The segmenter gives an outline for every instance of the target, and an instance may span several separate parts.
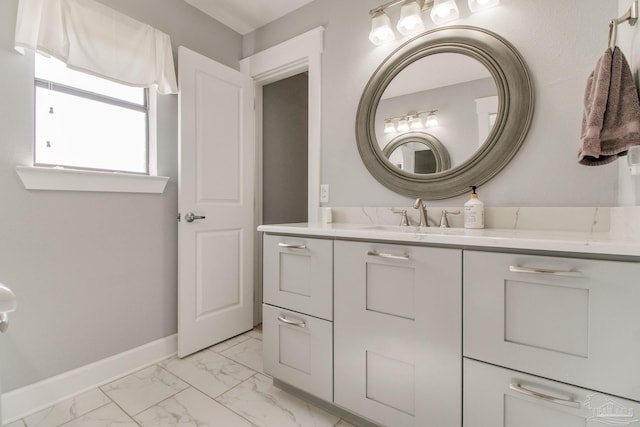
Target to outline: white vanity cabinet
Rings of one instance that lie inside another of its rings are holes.
[[[334,245],[334,403],[382,425],[391,427],[424,426],[456,427],[461,425],[461,250],[377,243],[336,241]]]
[[[586,245],[571,240],[559,242],[511,237],[510,245],[494,230],[478,237],[475,233],[446,239],[437,233],[406,240],[408,234],[399,232],[384,240],[356,229],[329,228],[326,235],[315,229],[319,238],[304,238],[301,232],[285,236],[286,227],[273,227],[274,234],[265,236],[264,281],[264,357],[266,373],[377,425],[389,427],[559,427],[617,425],[640,426],[640,250],[627,242]]]
[[[471,358],[590,389],[599,390],[640,402],[640,263],[471,251],[464,251],[464,324],[464,355]]]
[[[264,235],[263,257],[264,276],[263,283],[263,359],[265,372],[277,379],[327,401],[333,401],[333,295],[333,241],[329,240],[272,235]]]

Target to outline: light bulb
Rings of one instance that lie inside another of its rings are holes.
[[[434,127],[439,125],[435,112],[432,112],[428,114],[425,122],[425,126],[428,127]]]
[[[430,15],[432,20],[437,24],[445,23],[445,22],[457,19],[459,16],[459,11],[457,5],[454,0],[434,0],[434,4]]]
[[[400,132],[406,132],[410,130],[408,120],[405,118],[401,119],[400,119],[397,126],[397,131]]]
[[[417,115],[411,117],[410,122],[409,120],[410,129],[415,130],[423,129],[423,124],[421,118]]]
[[[373,44],[378,45],[394,40],[395,36],[391,27],[391,23],[390,19],[382,9],[373,15],[372,20],[372,25],[370,34],[369,39]]]
[[[394,133],[396,132],[396,128],[394,124],[391,120],[385,120],[384,132],[385,134]]]
[[[424,30],[424,23],[421,16],[421,9],[416,0],[406,0],[402,7],[401,6],[400,18],[397,25],[397,29],[401,34],[405,35]]]
[[[497,6],[500,2],[500,0],[468,0],[468,5],[470,10],[475,13],[475,12],[492,7]]]

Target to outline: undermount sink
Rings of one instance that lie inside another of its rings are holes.
[[[465,233],[465,229],[461,228],[452,228],[430,227],[408,226],[380,225],[365,226],[363,229],[387,232],[395,232],[417,234],[446,235],[462,235]]]

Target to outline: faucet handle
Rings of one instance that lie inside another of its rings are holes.
[[[393,213],[401,214],[401,219],[400,226],[409,226],[409,222],[407,212],[407,210],[402,210],[398,211],[392,210]]]
[[[449,224],[447,214],[456,215],[460,214],[460,210],[453,211],[443,210],[440,222],[440,227],[443,228],[449,228]]]

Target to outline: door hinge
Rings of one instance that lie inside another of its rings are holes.
[[[177,217],[177,221],[180,222],[181,222],[181,213],[178,213]]]

